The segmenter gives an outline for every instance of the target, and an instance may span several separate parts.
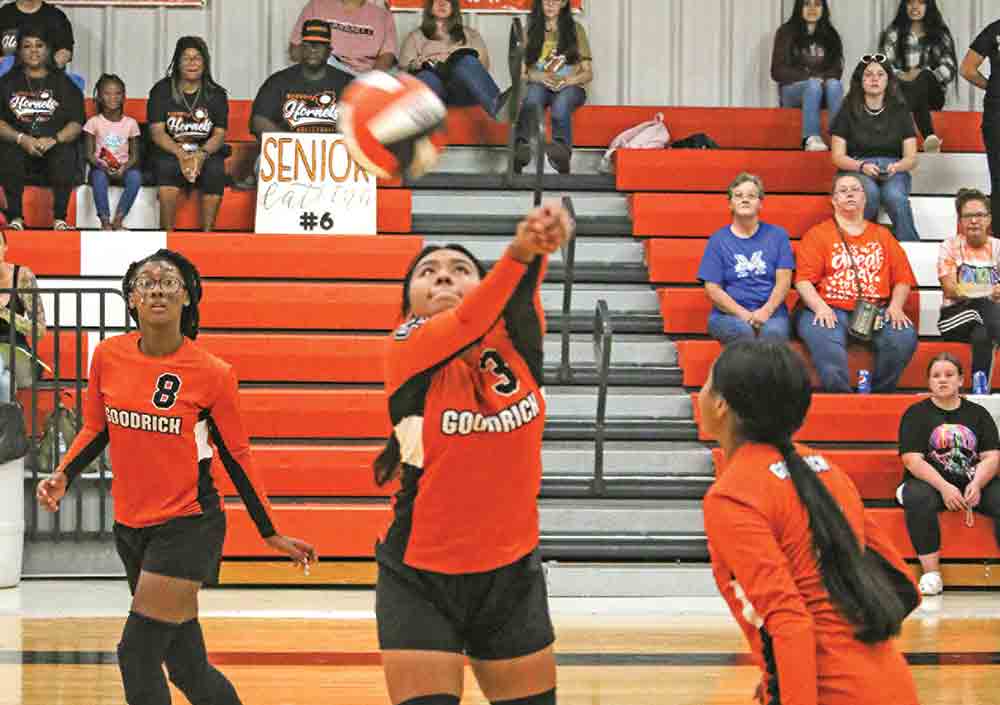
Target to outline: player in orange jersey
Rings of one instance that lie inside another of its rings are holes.
[[[399,475],[402,485],[394,500],[394,521],[376,548],[379,571],[376,593],[376,616],[389,695],[394,705],[457,705],[462,695],[465,654],[469,656],[480,687],[493,705],[555,705],[554,636],[538,547],[539,535],[537,498],[541,480],[541,447],[546,405],[541,391],[544,321],[538,293],[549,256],[573,234],[568,212],[554,204],[531,211],[519,225],[505,253],[488,275],[473,255],[461,246],[427,247],[415,258],[404,283],[402,312],[405,319],[387,342],[386,383],[393,434],[375,464],[375,479],[380,485]]]
[[[800,356],[783,344],[749,341],[727,346],[717,360],[698,400],[702,430],[718,439],[728,461],[704,500],[705,524],[714,576],[721,592],[745,634],[763,676],[757,699],[770,705],[918,705],[917,695],[906,662],[889,637],[898,633],[903,617],[919,603],[917,588],[904,562],[878,526],[866,515],[861,498],[849,477],[817,451],[791,442],[791,435],[801,427],[811,401],[811,381]]]
[[[202,290],[199,272],[185,257],[170,250],[161,250],[129,267],[122,284],[130,312],[140,331],[107,339],[95,348],[84,410],[84,425],[53,477],[38,483],[37,499],[48,511],[56,511],[70,483],[109,443],[114,474],[115,545],[124,564],[133,599],[117,653],[128,705],[170,705],[170,694],[161,664],[166,664],[170,679],[194,705],[236,705],[240,701],[231,683],[208,662],[198,614],[197,594],[202,584],[217,579],[226,527],[220,496],[209,468],[217,452],[266,544],[304,566],[315,559],[315,550],[308,543],[276,533],[267,497],[256,490],[250,446],[239,415],[237,380],[231,366],[196,346]]]

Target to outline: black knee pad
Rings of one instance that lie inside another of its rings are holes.
[[[448,694],[435,694],[431,695],[422,696],[404,701],[399,705],[460,705],[460,697]]]
[[[170,705],[170,695],[162,669],[165,654],[177,630],[177,625],[153,619],[135,612],[130,612],[117,648],[119,668],[121,672],[127,702],[131,705]]]
[[[510,700],[498,701],[492,701],[492,705],[556,705],[556,689],[554,688],[548,691],[527,697]]]

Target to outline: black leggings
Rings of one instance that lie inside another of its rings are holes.
[[[992,380],[992,372],[994,356],[994,345],[1000,345],[1000,305],[987,298],[969,299],[941,309],[939,327],[942,339],[949,342],[967,342],[971,344],[972,356],[972,371],[985,371],[988,379]]]
[[[925,138],[930,135],[935,133],[930,113],[931,110],[939,110],[943,107],[945,100],[945,92],[931,71],[923,69],[914,81],[899,81],[902,90],[907,103],[913,115],[917,128]]]
[[[983,110],[982,131],[987,157],[991,183],[991,212],[1000,215],[1000,101],[985,101]]]
[[[907,473],[902,490],[902,498],[906,524],[910,539],[918,555],[926,555],[938,552],[940,548],[940,529],[937,514],[946,509],[940,493],[930,484]],[[981,492],[981,501],[974,511],[993,518],[995,535],[999,547],[1000,544],[1000,483],[994,478]]]
[[[68,205],[77,170],[77,143],[56,144],[42,158],[29,157],[20,146],[13,143],[4,143],[0,148],[0,184],[4,187],[8,206],[6,214],[9,220],[23,217],[23,195],[29,163],[38,171],[46,174],[48,184],[52,189],[54,197],[53,213],[55,219],[66,220]]]

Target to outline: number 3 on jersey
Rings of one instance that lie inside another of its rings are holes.
[[[508,367],[500,354],[495,350],[491,349],[487,349],[482,354],[479,365],[481,370],[490,372],[501,380],[493,385],[495,391],[499,394],[506,396],[514,394],[519,389],[519,384],[517,379],[512,370]]]
[[[154,406],[164,410],[169,409],[175,404],[179,390],[181,386],[181,380],[177,375],[170,373],[164,373],[159,376],[156,386],[152,401]]]

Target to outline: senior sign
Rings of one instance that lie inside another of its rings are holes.
[[[257,190],[256,233],[319,234],[376,234],[376,178],[351,158],[342,136],[338,134],[267,133],[263,138]]]

